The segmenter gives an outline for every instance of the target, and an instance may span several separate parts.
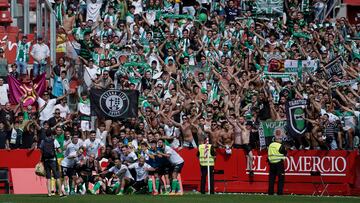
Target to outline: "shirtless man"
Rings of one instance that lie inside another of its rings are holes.
[[[241,122],[241,121],[244,121],[243,117],[242,117],[240,122],[238,122],[232,117],[228,118],[228,120],[234,128],[235,139],[233,147],[236,149],[244,149],[247,154],[247,170],[249,170],[249,175],[252,176],[254,175],[253,170],[252,172],[253,155],[250,144],[250,134],[252,126],[252,122],[251,121],[245,122],[247,123]]]
[[[218,143],[219,147],[229,149],[231,149],[234,143],[234,132],[229,123],[227,122],[226,122],[222,125],[224,126],[222,130],[221,131],[221,135],[218,140]]]
[[[213,120],[211,123],[211,128],[207,130],[205,128],[205,132],[209,134],[211,144],[215,147],[213,148],[217,148],[219,147],[218,142],[219,138],[220,140],[222,130],[223,129],[219,128],[217,122]]]
[[[166,117],[165,116],[162,112],[161,115],[170,120],[174,126],[180,128],[181,131],[183,135],[183,147],[196,148],[197,148],[193,135],[192,128],[196,128],[192,123],[194,122],[189,121],[189,119],[187,115],[183,115],[182,118],[183,122],[182,124],[175,121],[170,118]]]

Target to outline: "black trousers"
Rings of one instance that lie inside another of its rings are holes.
[[[269,163],[270,167],[269,174],[269,184],[268,193],[269,195],[273,195],[274,193],[274,188],[276,177],[278,177],[278,188],[277,193],[278,195],[282,195],[283,194],[283,190],[285,177],[284,164],[282,160],[281,162],[273,164],[271,163]]]
[[[201,168],[201,193],[204,194],[205,194],[205,186],[207,178],[208,173],[207,168],[207,166],[200,166]],[[210,166],[210,193],[213,194],[214,194],[214,166]]]

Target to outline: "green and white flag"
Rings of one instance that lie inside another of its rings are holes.
[[[282,0],[256,0],[256,13],[259,14],[278,14],[283,12],[283,7],[284,1]]]
[[[360,81],[360,77],[356,79],[343,81],[330,83],[331,88],[333,88],[345,86],[352,85]]]
[[[275,121],[272,120],[268,121],[263,121],[260,123],[259,132],[260,149],[266,148],[271,142],[273,137],[274,137],[274,133],[275,129],[281,129],[285,133],[287,122],[286,120]],[[284,133],[283,134],[284,136]]]
[[[318,66],[318,61],[316,60],[285,60],[284,64],[285,70],[285,72],[289,73],[293,73],[298,75],[298,78],[302,79],[303,73],[307,72],[312,73],[313,73],[317,70]]]

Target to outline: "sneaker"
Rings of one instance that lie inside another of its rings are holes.
[[[174,195],[181,196],[183,195],[183,192],[178,192]]]
[[[89,191],[92,195],[96,195],[96,192],[93,190],[89,190]]]
[[[153,192],[153,195],[159,195],[159,193],[157,192]]]
[[[170,194],[169,192],[164,192],[159,195],[163,195],[166,196]]]
[[[174,192],[172,192],[167,195],[173,196],[177,194]]]
[[[52,195],[54,194],[50,193],[46,195],[49,197],[54,196]]]
[[[125,195],[121,192],[120,192],[115,195],[121,196]]]

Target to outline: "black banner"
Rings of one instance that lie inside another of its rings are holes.
[[[325,73],[325,78],[328,80],[332,80],[333,77],[336,76],[340,78],[344,77],[343,76],[342,69],[341,67],[343,63],[343,61],[342,57],[338,57],[332,60],[324,67]]]
[[[133,118],[138,116],[138,100],[139,92],[135,90],[108,90],[94,89],[94,88],[90,90],[90,97],[91,109],[92,113],[94,112],[97,116],[101,118],[112,119]]]
[[[287,130],[290,136],[299,136],[303,135],[306,131],[307,125],[306,127],[305,113],[305,109],[307,104],[307,100],[294,100],[286,103],[286,107],[287,121],[288,122],[287,126]]]

